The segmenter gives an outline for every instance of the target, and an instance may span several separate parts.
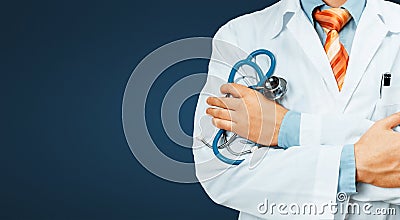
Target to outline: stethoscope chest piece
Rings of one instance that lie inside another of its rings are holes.
[[[262,89],[261,90],[262,93],[267,99],[275,101],[281,98],[286,94],[287,90],[287,81],[284,79],[279,77],[273,76],[269,78],[265,81],[265,82]]]

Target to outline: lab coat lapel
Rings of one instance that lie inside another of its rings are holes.
[[[287,26],[288,29],[301,47],[307,57],[312,63],[316,68],[321,75],[333,98],[338,95],[338,89],[334,75],[326,54],[317,33],[311,23],[307,18],[303,11],[299,9],[288,23]]]
[[[386,36],[389,30],[382,21],[377,12],[377,8],[379,8],[375,0],[369,0],[361,18],[355,34],[354,38],[347,71],[341,93],[341,102],[342,111],[344,111],[363,77],[366,72],[367,68]]]

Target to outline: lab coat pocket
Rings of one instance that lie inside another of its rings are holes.
[[[372,120],[376,121],[387,117],[395,113],[400,112],[400,87],[384,87],[382,90],[381,97],[376,103],[374,112],[372,116]]]

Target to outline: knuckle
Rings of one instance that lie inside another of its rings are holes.
[[[218,106],[222,105],[223,102],[218,98],[214,98],[212,102],[213,107],[214,106]]]
[[[215,110],[214,115],[219,118],[223,117],[222,116],[222,114],[221,110]]]
[[[232,84],[233,89],[236,89],[234,90],[239,91],[243,89],[245,87],[243,85],[235,83],[236,84]]]
[[[231,120],[232,116],[232,111],[228,111],[226,112],[227,118],[228,116]]]
[[[226,102],[223,100],[219,100],[217,105],[215,106],[222,108],[226,108]]]
[[[228,111],[221,111],[220,113],[220,117],[225,119],[228,120],[230,119],[230,115]]]

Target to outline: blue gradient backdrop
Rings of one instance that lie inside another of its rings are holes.
[[[198,184],[178,184],[165,181],[149,173],[134,158],[124,138],[121,119],[121,105],[125,85],[134,67],[150,52],[166,43],[186,37],[213,36],[218,27],[234,17],[266,7],[274,2],[270,0],[234,1],[222,0],[184,1],[175,0],[165,1],[76,1],[19,0],[2,2],[0,17],[0,74],[1,109],[0,168],[0,219],[75,219],[237,219],[237,212],[214,204]],[[173,144],[164,134],[159,117],[160,97],[158,91],[151,89],[151,105],[153,110],[146,112],[147,116],[151,133],[164,143],[162,150],[170,156],[182,161],[193,161],[191,152]],[[168,69],[176,74],[163,75],[157,82],[159,91],[164,91],[174,82],[190,74],[207,71],[207,61],[188,61]],[[192,121],[196,97],[191,97],[184,105],[180,114],[180,120],[186,133],[192,133]]]

